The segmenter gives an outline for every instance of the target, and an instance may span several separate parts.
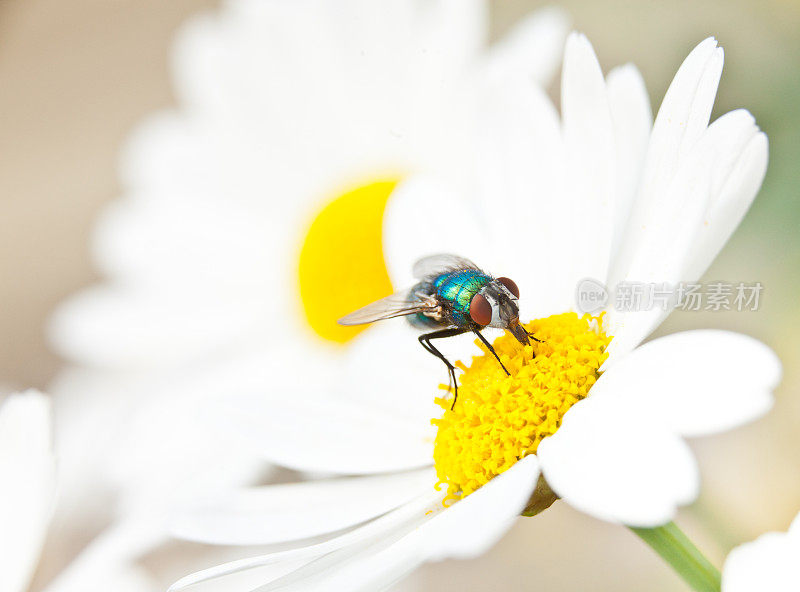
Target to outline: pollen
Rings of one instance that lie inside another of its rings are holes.
[[[602,330],[602,319],[587,314],[580,317],[575,313],[566,313],[532,321],[523,326],[540,341],[524,347],[508,332],[494,340],[493,346],[510,374],[506,375],[492,354],[482,347],[484,354],[473,357],[469,367],[460,362],[455,363],[464,373],[460,376],[457,402],[451,411],[452,399],[437,398],[436,402],[444,409],[443,417],[431,421],[438,428],[433,452],[439,485],[447,488],[445,505],[470,494],[525,456],[536,453],[539,443],[559,429],[564,415],[572,405],[586,397],[599,376],[599,369],[607,357],[606,349],[611,340]]]

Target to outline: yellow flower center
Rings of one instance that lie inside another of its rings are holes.
[[[304,311],[309,325],[321,338],[344,344],[367,327],[345,327],[337,324],[337,319],[373,301],[380,299],[393,291],[383,256],[382,233],[384,210],[389,197],[397,184],[397,180],[385,180],[367,184],[342,194],[330,202],[314,219],[305,237],[299,259],[299,289]]]
[[[490,352],[474,357],[469,368],[460,362],[455,363],[464,371],[459,380],[458,401],[451,411],[451,399],[437,398],[437,403],[445,409],[442,418],[431,420],[438,428],[434,450],[434,461],[440,484],[447,486],[446,503],[470,494],[525,456],[535,453],[540,442],[557,431],[564,415],[573,404],[586,397],[599,375],[599,368],[607,357],[605,350],[611,339],[602,332],[602,318],[586,315],[580,317],[573,312],[531,321],[524,327],[543,342],[522,347],[512,335],[506,333],[495,340],[493,346],[509,372],[508,377]]]

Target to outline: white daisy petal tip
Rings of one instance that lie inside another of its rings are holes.
[[[790,526],[789,531],[794,536],[800,538],[800,513],[795,517],[795,518]]]
[[[564,58],[562,78],[562,92],[571,95],[562,98],[562,117],[566,120],[569,116],[567,105],[574,104],[582,105],[586,101],[597,101],[598,97],[593,95],[603,96],[606,92],[605,83],[599,61],[591,43],[584,33],[573,31],[567,39]],[[592,96],[586,97],[580,96],[591,88]]]
[[[637,527],[656,527],[672,520],[678,508],[693,501],[699,493],[699,471],[690,449],[681,438],[663,427],[642,419],[633,409],[594,396],[574,405],[565,415],[562,425],[556,434],[542,441],[537,452],[545,479],[554,492],[573,507],[602,520]]]
[[[570,24],[570,18],[567,11],[557,6],[549,6],[537,10],[525,17],[513,27],[511,31],[488,49],[486,64],[490,75],[495,81],[509,78],[529,80],[544,86],[550,82],[558,66]]]
[[[752,592],[756,590],[800,590],[800,569],[798,569],[797,559],[800,555],[800,514],[798,514],[787,532],[769,532],[750,542],[742,544],[731,551],[725,561],[722,572],[722,592]]]
[[[711,35],[699,43],[696,47],[707,47],[714,48],[718,47],[718,41],[715,36]]]
[[[620,368],[615,368],[607,380],[613,379],[621,393],[633,400],[634,389],[638,390],[640,404],[649,406],[649,411],[683,436],[691,437],[715,434],[754,421],[771,409],[774,401],[773,392],[780,382],[782,375],[782,366],[779,358],[770,347],[750,336],[724,330],[695,330],[668,335],[648,343],[633,352]],[[648,377],[656,379],[648,389],[644,382]]]
[[[561,83],[562,95],[562,112],[568,110],[564,103],[569,100],[573,102],[587,100],[582,97],[582,90],[588,86],[592,88],[603,81],[602,71],[597,56],[591,43],[585,34],[574,30],[568,36],[565,44]],[[562,113],[562,117],[567,118],[567,113]],[[574,89],[571,94],[568,89]]]
[[[49,396],[36,389],[27,389],[27,390],[11,394],[2,402],[4,413],[11,415],[18,419],[25,418],[25,421],[33,420],[38,423],[42,423],[43,418],[48,423],[52,405]]]
[[[699,475],[694,457],[682,437],[713,434],[741,425],[762,416],[773,405],[772,391],[779,383],[782,371],[779,359],[771,349],[754,338],[728,331],[698,330],[669,335],[641,346],[604,373],[593,387],[590,396],[568,411],[558,432],[541,443],[538,452],[545,477],[554,491],[576,508],[600,518],[633,526],[652,527],[670,521],[678,507],[693,502],[699,491]]]
[[[568,36],[566,41],[565,48],[564,64],[566,68],[568,63],[576,59],[583,59],[590,58],[590,60],[599,64],[593,46],[586,35],[579,31],[572,31]]]
[[[683,67],[688,64],[705,62],[714,55],[719,55],[720,57],[724,57],[724,52],[723,48],[719,46],[718,40],[713,36],[709,36],[697,44],[688,55],[680,67]]]
[[[708,112],[705,118],[707,123],[716,94],[724,63],[724,49],[718,45],[716,38],[709,37],[698,45],[696,49],[691,52],[684,64],[690,60],[698,49],[698,56],[707,56],[701,69],[701,73],[696,90],[700,108],[692,108],[698,113]]]
[[[569,11],[559,5],[553,4],[538,9],[522,18],[515,26],[515,30],[522,32],[541,32],[542,27],[547,27],[561,31],[566,35],[566,30],[572,20]]]
[[[582,44],[591,47],[590,43],[587,36],[583,32],[576,30],[572,30],[567,37],[566,44],[569,48],[577,45],[575,44]]]
[[[632,63],[627,63],[610,70],[605,78],[608,89],[609,99],[612,104],[612,115],[616,118],[624,119],[627,125],[632,125],[629,121],[632,116],[637,116],[641,119],[638,130],[645,141],[649,140],[650,128],[652,124],[652,115],[649,98],[643,76],[637,66]],[[613,108],[616,105],[624,105],[630,108],[632,106],[636,112],[632,114],[627,112],[616,113]],[[640,168],[640,162],[635,168]],[[643,146],[646,150],[646,142]]]
[[[638,94],[646,96],[646,87],[641,72],[635,64],[629,62],[615,67],[610,70],[606,76],[606,81],[609,88],[609,93],[612,93],[615,88],[623,88],[627,89],[634,88]]]
[[[16,441],[28,451],[34,451],[38,455],[45,455],[49,463],[53,463],[52,404],[51,398],[37,389],[29,389],[24,391],[13,393],[0,402],[0,419],[7,428],[3,434],[4,438],[8,438],[9,445]],[[15,448],[9,448],[13,453]]]

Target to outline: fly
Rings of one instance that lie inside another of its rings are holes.
[[[342,325],[358,325],[406,315],[412,325],[422,330],[435,329],[419,336],[418,340],[423,347],[446,365],[454,388],[453,408],[459,394],[454,365],[432,344],[432,340],[473,332],[494,356],[505,372],[510,375],[491,344],[480,332],[485,326],[509,330],[522,345],[529,345],[531,339],[539,341],[525,330],[519,320],[519,290],[515,282],[506,277],[493,278],[467,259],[449,254],[440,254],[426,257],[416,262],[413,268],[413,276],[420,281],[410,289],[403,290],[370,304],[347,315],[337,321]]]

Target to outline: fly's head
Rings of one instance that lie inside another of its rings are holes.
[[[512,333],[521,344],[530,345],[529,333],[521,326],[519,319],[519,289],[514,281],[505,277],[495,279],[482,288],[473,298],[470,305],[470,316],[473,321],[482,327],[486,326],[505,329]]]

